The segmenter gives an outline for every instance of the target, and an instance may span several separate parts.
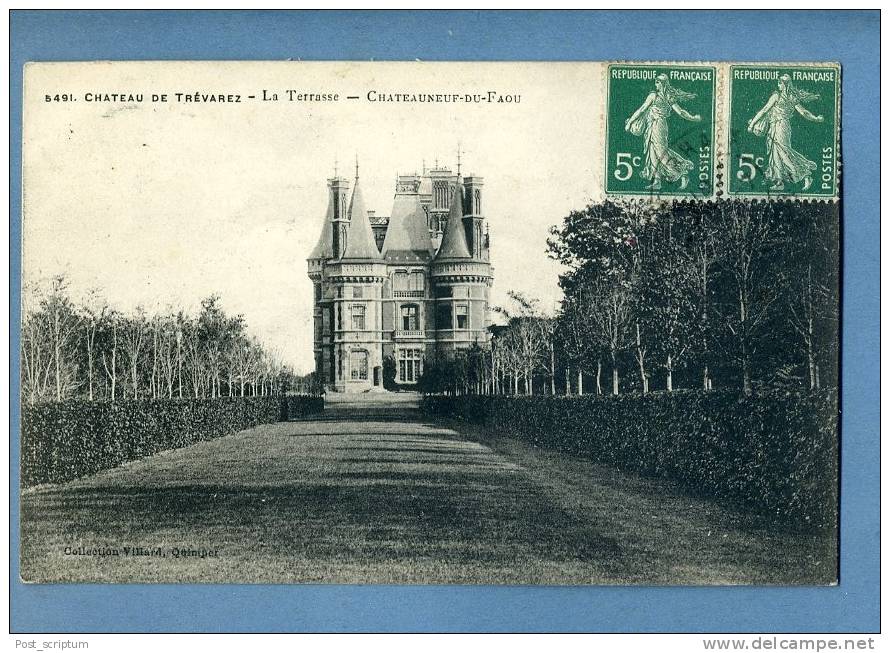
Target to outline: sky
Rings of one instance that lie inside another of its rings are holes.
[[[551,309],[560,296],[556,280],[561,267],[545,255],[548,228],[597,197],[602,184],[602,66],[594,63],[515,63],[106,62],[29,64],[26,69],[23,159],[23,281],[27,283],[65,272],[74,298],[96,289],[119,310],[196,310],[202,298],[217,292],[227,312],[243,314],[252,333],[301,373],[312,368],[312,286],[306,274],[306,259],[319,236],[327,202],[326,181],[337,163],[340,175],[354,177],[356,156],[366,207],[380,215],[390,215],[397,174],[420,172],[424,163],[455,166],[459,145],[462,151],[462,173],[484,176],[484,206],[491,233],[491,258],[495,271],[492,304],[505,305],[509,289],[522,291]],[[460,102],[386,102],[379,99],[421,93],[461,95]],[[466,94],[489,95],[519,97],[519,102],[465,102]],[[185,101],[195,95],[240,96],[240,102]],[[340,94],[339,101],[297,101],[298,94]],[[164,93],[168,101],[151,101]]]

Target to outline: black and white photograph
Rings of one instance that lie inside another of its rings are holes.
[[[432,585],[833,586],[839,580],[840,68],[834,63],[739,65],[725,63],[485,62],[115,62],[28,63],[23,74],[20,575],[29,584],[131,583]]]

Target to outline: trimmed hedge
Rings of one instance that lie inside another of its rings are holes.
[[[320,396],[295,395],[280,397],[281,407],[280,421],[285,421],[324,411],[324,398]]]
[[[745,397],[729,391],[702,392],[682,391],[611,397],[457,397],[425,396],[422,406],[427,413],[464,419],[519,438],[534,445],[592,459],[601,463],[646,475],[673,479],[692,492],[729,499],[749,510],[777,517],[796,527],[834,529],[838,521],[838,406],[836,389],[812,393],[765,393]]]
[[[93,402],[78,400],[22,406],[21,481],[24,486],[65,481],[87,475],[166,450],[188,446],[201,441],[210,440],[261,424],[269,423],[323,409],[323,398],[293,396],[289,397],[257,397],[205,399],[140,400],[112,402]]]

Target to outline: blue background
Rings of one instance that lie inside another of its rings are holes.
[[[749,12],[337,12],[11,12],[11,47],[10,342],[11,574],[11,628],[13,632],[389,631],[798,632],[879,631],[879,106],[879,12],[772,12],[760,10]],[[842,413],[842,553],[840,586],[829,588],[613,588],[604,587],[164,586],[26,586],[18,582],[18,327],[19,321],[22,71],[26,61],[79,60],[168,60],[183,59],[278,60],[290,58],[322,60],[697,60],[838,61],[842,62],[844,238]]]

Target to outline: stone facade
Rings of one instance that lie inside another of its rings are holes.
[[[348,180],[338,176],[328,180],[328,208],[317,245],[308,259],[308,274],[314,285],[314,351],[317,377],[327,390],[338,392],[384,391],[384,359],[394,360],[396,385],[406,388],[414,388],[427,361],[450,356],[475,344],[486,347],[489,335],[489,291],[494,274],[489,262],[489,237],[482,207],[483,179],[438,167],[416,175],[402,175],[397,178],[392,214],[387,219],[365,209],[357,173],[350,198]]]

